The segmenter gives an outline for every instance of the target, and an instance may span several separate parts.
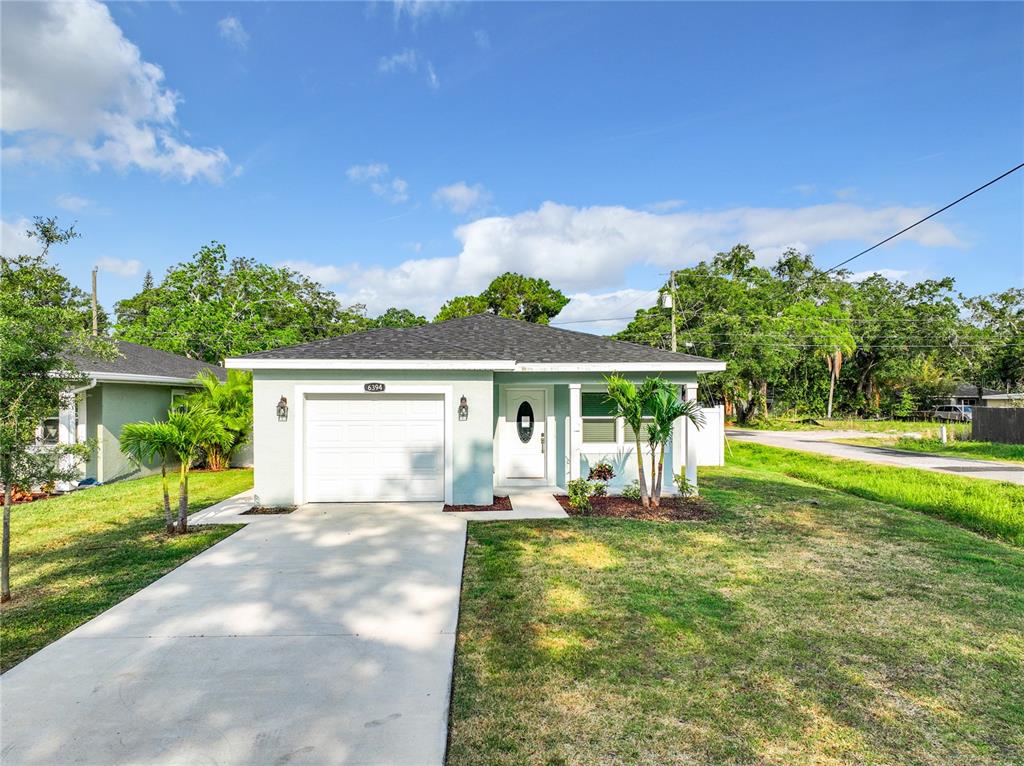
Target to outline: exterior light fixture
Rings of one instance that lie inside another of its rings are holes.
[[[281,396],[279,401],[276,406],[276,413],[278,421],[282,422],[286,422],[288,418],[288,404],[286,396]]]
[[[458,410],[458,417],[460,421],[464,421],[468,420],[468,414],[469,412],[467,399],[464,394],[460,399]]]

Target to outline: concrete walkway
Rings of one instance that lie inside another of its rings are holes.
[[[289,516],[237,516],[251,502],[241,497],[197,515],[207,523],[246,522],[248,526],[0,676],[2,699],[2,747],[0,759],[5,765],[77,763],[108,766],[123,764],[442,764],[445,750],[448,706],[465,538],[465,520],[442,512],[439,504],[325,505],[304,506]]]
[[[829,440],[841,438],[863,438],[873,434],[855,431],[762,431],[729,429],[726,433],[728,439],[743,441],[881,464],[915,468],[962,476],[1007,482],[1024,485],[1024,465],[1011,463],[943,456],[899,450],[886,447],[873,447],[833,443]]]

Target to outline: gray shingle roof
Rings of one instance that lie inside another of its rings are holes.
[[[70,354],[68,358],[73,361],[82,373],[87,375],[118,374],[183,378],[192,379],[202,370],[211,370],[219,379],[226,380],[226,369],[179,355],[124,341],[114,341],[119,353],[114,360],[98,359],[93,357]]]
[[[708,362],[716,361],[702,357],[672,352],[586,333],[499,317],[488,312],[412,328],[372,330],[304,344],[254,353],[242,358],[251,359],[469,360],[513,360],[519,364],[590,363],[594,364]]]

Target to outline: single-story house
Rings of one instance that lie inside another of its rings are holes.
[[[949,396],[941,397],[936,400],[936,405],[952,405],[985,406],[989,403],[983,400],[991,395],[996,395],[1000,393],[999,391],[987,388],[982,388],[980,397],[978,387],[973,384],[962,383],[956,385]]]
[[[637,380],[658,375],[678,386],[681,398],[697,399],[698,374],[725,370],[725,362],[610,339],[601,336],[503,318],[487,313],[411,328],[373,330],[226,360],[226,367],[251,370],[254,377],[254,446],[255,492],[261,505],[288,505],[308,502],[437,501],[458,504],[490,504],[494,493],[517,488],[561,488],[601,460],[611,461],[617,473],[612,490],[636,479],[633,434],[606,404],[605,376],[615,372]],[[677,428],[666,454],[666,473],[678,472],[684,464],[689,481],[696,483],[698,440],[694,427]],[[670,474],[665,489],[674,490]]]
[[[69,356],[87,380],[86,384],[72,391],[68,405],[52,418],[46,419],[41,427],[41,444],[94,442],[95,446],[83,468],[83,478],[105,483],[151,473],[159,468],[133,465],[121,452],[119,441],[122,425],[143,420],[164,420],[174,399],[192,392],[198,387],[195,376],[207,369],[223,381],[227,376],[224,368],[134,343],[116,341],[117,357],[111,360],[75,355]]]

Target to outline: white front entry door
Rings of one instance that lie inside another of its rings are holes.
[[[502,480],[518,483],[531,483],[546,484],[547,474],[546,402],[544,389],[514,389],[506,392],[504,433],[501,440]]]
[[[314,502],[442,501],[444,497],[444,400],[442,396],[419,395],[355,395],[312,395],[305,400],[305,501]]]

